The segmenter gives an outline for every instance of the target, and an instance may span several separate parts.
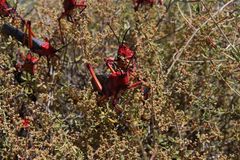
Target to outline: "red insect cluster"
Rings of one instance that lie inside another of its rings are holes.
[[[150,89],[148,87],[144,86],[144,82],[137,77],[136,71],[137,69],[135,52],[126,44],[124,42],[125,37],[130,28],[126,32],[121,43],[119,39],[109,24],[111,29],[116,37],[119,43],[119,45],[116,57],[109,57],[104,59],[106,66],[110,69],[110,73],[104,74],[95,74],[93,67],[88,62],[86,65],[92,77],[92,84],[95,90],[96,90],[102,95],[99,102],[103,101],[101,100],[112,98],[112,103],[114,107],[118,102],[120,94],[131,88],[142,87],[145,100],[147,96]],[[23,53],[18,52],[17,55],[18,58],[15,66],[16,70],[16,74],[15,76],[18,81],[22,82],[21,78],[22,72],[26,72],[32,75],[34,75],[36,71],[37,63],[39,59],[33,56],[32,53],[36,53],[40,56],[45,56],[49,62],[54,57],[58,57],[55,53],[63,48],[68,45],[68,44],[58,49],[56,49],[50,44],[48,40],[42,41],[34,36],[31,26],[31,22],[23,19],[17,14],[15,9],[10,6],[5,0],[0,0],[0,16],[11,16],[20,18],[22,23],[25,27],[25,31],[22,31],[8,24],[3,24],[2,30],[5,34],[10,35],[14,37],[25,46],[29,49],[28,55],[24,56]],[[63,3],[64,13],[63,11],[58,19],[62,42],[64,43],[60,20],[65,17],[66,17],[69,22],[75,23],[76,19],[73,18],[73,11],[76,9],[80,9],[81,14],[86,7],[86,0],[81,0],[78,2],[75,0],[64,0]],[[157,2],[154,0],[134,0],[135,10],[139,10],[137,9],[144,4],[148,4],[152,5]],[[28,122],[27,120],[23,122],[25,126],[28,126]],[[163,3],[160,0],[159,3]]]
[[[158,4],[163,5],[163,0],[133,0],[135,12],[136,11],[140,8],[138,7],[141,7],[145,5],[150,5],[151,7],[155,4],[160,3]]]
[[[23,72],[31,73],[33,76],[36,71],[36,65],[39,59],[33,56],[32,57],[32,53],[36,53],[37,54],[41,57],[41,56],[45,56],[47,58],[49,70],[50,72],[50,61],[53,62],[55,61],[54,57],[59,58],[55,53],[66,47],[69,43],[57,49],[54,48],[47,39],[43,41],[35,37],[31,27],[31,21],[27,21],[20,16],[17,13],[15,8],[11,7],[7,1],[5,0],[0,0],[0,16],[5,17],[19,18],[21,20],[21,24],[25,27],[25,31],[22,31],[17,28],[16,28],[9,24],[3,24],[2,28],[2,32],[15,38],[16,39],[29,49],[29,53],[25,56],[21,53],[18,53],[17,57],[19,57],[15,66],[16,70],[15,75],[16,80],[20,83],[24,81],[22,79],[21,77]],[[72,11],[76,8],[82,8],[81,12],[86,8],[86,4],[85,0],[81,0],[78,4],[76,0],[64,0],[63,4],[64,6],[64,11],[59,18],[59,22],[60,24],[60,19],[66,16],[69,21],[73,22],[72,13]]]

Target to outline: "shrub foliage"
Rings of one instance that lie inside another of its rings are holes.
[[[19,84],[14,78],[16,55],[18,49],[27,53],[28,49],[11,37],[7,37],[4,33],[0,34],[0,153],[0,159],[144,159],[239,159],[240,145],[240,87],[239,83],[240,79],[240,5],[237,0],[205,1],[188,1],[166,0],[163,5],[143,6],[136,12],[131,0],[89,0],[86,8],[82,14],[74,13],[74,17],[78,20],[73,24],[64,19],[61,20],[65,41],[70,42],[68,46],[56,54],[61,58],[54,64],[54,72],[49,75],[46,58],[40,57],[35,75],[23,74],[24,83]],[[126,29],[132,27],[126,38],[126,42],[136,51],[138,74],[142,78],[146,79],[146,83],[151,87],[151,93],[148,99],[144,100],[139,89],[129,90],[122,94],[117,106],[123,109],[123,114],[116,113],[110,101],[96,103],[99,96],[92,88],[89,73],[85,66],[86,62],[93,64],[97,72],[107,73],[103,58],[117,55],[118,43],[108,24],[115,30],[116,34],[122,37]],[[37,1],[28,1],[18,4],[17,11],[27,19],[31,20],[33,29],[36,35],[42,39],[46,37],[50,39],[52,45],[57,48],[62,47],[57,19],[63,10],[62,1],[54,0],[39,0]],[[1,25],[8,23],[19,27],[19,21],[4,16],[0,21]]]

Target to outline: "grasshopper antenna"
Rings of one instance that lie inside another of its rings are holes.
[[[71,43],[73,42],[73,40],[71,41],[57,49],[55,52],[57,52],[65,48]]]
[[[121,45],[122,44],[123,44],[127,34],[131,27],[129,27],[126,31],[123,37]]]
[[[135,52],[133,56],[128,63],[127,68],[126,66],[127,71],[129,68],[131,63],[135,60],[136,63],[136,59]]]
[[[120,39],[119,38],[114,31],[110,24],[108,24],[108,25],[116,38],[119,44],[120,44]]]

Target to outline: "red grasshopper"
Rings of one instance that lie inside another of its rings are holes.
[[[49,65],[50,65],[49,61],[53,59],[53,60],[57,60],[52,58],[57,57],[59,60],[59,56],[55,53],[66,47],[69,43],[63,46],[58,49],[56,49],[50,44],[48,40],[46,41],[42,41],[34,37],[34,35],[31,28],[31,23],[32,22],[28,21],[24,24],[26,24],[26,31],[28,31],[28,33],[25,33],[12,26],[8,24],[3,24],[2,31],[2,32],[15,38],[24,45],[28,47],[29,48],[31,52],[36,53],[40,56],[45,56],[47,59],[49,71],[50,71],[50,69]]]
[[[135,12],[136,11],[138,10],[140,6],[146,5],[150,5],[151,7],[158,2],[161,6],[163,4],[163,0],[133,0]]]
[[[99,101],[106,99],[113,96],[112,101],[113,107],[117,104],[119,96],[120,93],[125,91],[128,89],[134,88],[139,86],[143,84],[143,81],[139,81],[132,83],[130,82],[136,77],[133,77],[136,68],[135,57],[135,53],[125,44],[123,42],[119,46],[117,58],[112,58],[112,57],[105,59],[106,64],[107,66],[111,71],[111,73],[106,75],[107,74],[96,75],[92,66],[88,62],[86,65],[92,77],[92,82],[94,89],[98,91],[102,96],[101,100]],[[144,89],[145,95],[146,95],[148,91]],[[124,36],[125,39],[125,36],[127,32],[126,32]],[[116,36],[115,32],[114,35]],[[117,110],[120,111],[121,113],[121,110]]]
[[[55,53],[60,50],[55,49],[48,41],[42,41],[32,36],[34,36],[34,35],[31,29],[31,25],[30,21],[27,21],[26,24],[26,30],[28,30],[28,34],[23,32],[12,26],[8,24],[3,24],[2,30],[3,32],[4,33],[11,36],[15,38],[24,45],[28,47],[32,52],[36,53],[40,56],[46,56],[48,60],[53,57],[58,57]]]
[[[28,21],[26,23],[26,31],[28,31],[28,34],[23,32],[12,26],[8,24],[3,24],[2,31],[2,32],[15,38],[24,45],[28,47],[29,48],[31,52],[36,53],[40,56],[45,56],[48,60],[48,62],[51,58],[55,57],[59,58],[59,56],[55,53],[66,47],[69,43],[63,46],[58,49],[56,49],[50,44],[48,40],[44,41],[37,39],[34,35],[31,28],[31,23],[32,22]]]
[[[77,4],[77,0],[64,0],[63,4],[64,10],[64,12],[60,15],[59,19],[58,17],[60,31],[61,37],[62,42],[64,43],[63,36],[62,27],[61,29],[61,24],[60,20],[65,17],[67,17],[67,20],[70,22],[74,23],[75,21],[76,20],[72,18],[72,14],[73,10],[77,8],[81,9],[80,14],[82,13],[87,6],[86,5],[86,1],[84,0],[80,0],[79,4],[78,2]]]

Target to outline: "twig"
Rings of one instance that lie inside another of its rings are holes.
[[[220,76],[221,80],[223,80],[230,89],[239,96],[240,96],[240,92],[232,87],[227,81],[226,79],[225,81],[225,79],[222,75],[217,69],[215,64],[212,59],[209,59],[211,63],[216,69],[215,68],[216,73]],[[204,54],[204,55],[206,58],[208,57]]]
[[[200,1],[204,7],[207,11],[214,23],[220,31],[222,35],[223,35],[226,40],[235,51],[235,52],[239,52],[238,51],[235,47],[230,41],[224,32],[218,24],[214,17],[210,14],[210,11],[202,0],[200,0]],[[234,55],[236,59],[236,57],[238,56]]]
[[[160,43],[160,41],[178,32],[184,29],[185,29],[186,25],[184,24],[182,25],[176,29],[172,32],[165,35],[159,39],[158,39],[153,42],[157,43]],[[149,41],[145,41],[148,43],[149,43],[150,39]]]
[[[191,3],[187,3],[187,5],[189,12],[190,19],[191,21],[193,17],[192,16],[192,10],[190,4]]]
[[[161,16],[161,19],[160,17],[157,23],[156,26],[157,28],[161,22],[162,22],[170,8],[174,2],[174,0],[172,3],[172,0],[170,0],[167,6],[166,5],[166,9],[165,13]]]
[[[188,46],[192,40],[201,29],[204,26],[212,19],[210,18],[206,20],[200,27],[196,29],[192,35],[188,40],[184,46],[175,53],[174,54],[172,58],[173,60],[172,64],[170,66],[167,71],[166,75],[167,77],[172,70],[174,66],[179,59],[183,52]],[[232,0],[228,2],[217,11],[216,11],[212,17],[214,17],[218,15],[222,10],[234,1],[235,0]]]
[[[154,149],[150,158],[150,160],[155,160],[158,152],[158,149],[157,144]]]
[[[189,25],[191,28],[196,29],[186,17],[182,11],[179,5],[179,2],[177,2],[177,6],[179,11],[181,15],[184,19]]]
[[[240,97],[240,92],[232,87],[224,78],[221,73],[217,70],[216,71],[217,73],[220,77],[226,84],[230,89]]]
[[[143,156],[143,159],[145,160],[149,159],[147,157],[147,155],[144,148],[142,141],[141,142],[140,137],[138,141],[139,141],[140,148],[142,152]]]
[[[210,60],[183,60],[179,59],[178,61],[184,63],[204,63],[208,62],[209,64]],[[211,61],[218,62],[224,62],[228,60],[224,59],[221,59],[219,60],[213,60]]]

